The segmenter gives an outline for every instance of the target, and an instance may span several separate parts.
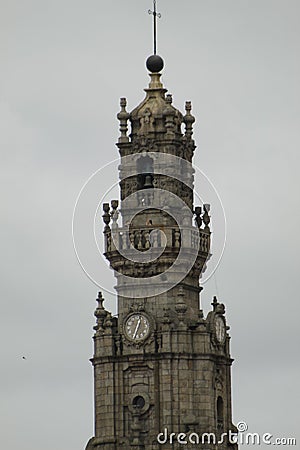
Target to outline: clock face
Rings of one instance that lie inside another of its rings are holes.
[[[143,314],[139,313],[135,313],[131,315],[125,320],[125,324],[124,331],[127,337],[132,340],[136,341],[140,341],[148,337],[150,330],[150,324],[148,318]]]
[[[216,337],[219,343],[224,343],[226,334],[225,324],[223,319],[219,316],[215,318],[215,329]]]

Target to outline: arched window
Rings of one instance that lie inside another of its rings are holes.
[[[217,401],[217,427],[218,431],[223,431],[224,427],[224,407],[223,400],[221,396],[218,396]]]
[[[153,160],[147,155],[145,156],[141,156],[137,161],[138,184],[138,189],[143,189],[153,187]]]

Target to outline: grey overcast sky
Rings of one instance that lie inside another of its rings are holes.
[[[152,50],[152,23],[147,11],[152,5],[152,0],[71,0],[0,0],[0,29],[1,68],[0,72],[1,205],[1,312],[0,345],[1,358],[0,447],[6,450],[83,450],[93,431],[93,380],[91,367],[93,314],[98,288],[87,278],[77,262],[72,245],[71,222],[74,203],[81,186],[94,171],[117,157],[118,122],[115,117],[119,109],[119,98],[126,95],[130,111],[143,99],[148,77],[144,62]],[[270,432],[277,437],[297,437],[299,449],[299,220],[300,16],[300,0],[160,0],[157,5],[163,17],[159,20],[158,50],[165,60],[163,82],[173,95],[175,106],[182,110],[185,100],[192,100],[196,122],[194,135],[197,145],[195,162],[214,183],[222,199],[228,223],[227,246],[215,277],[205,284],[201,302],[206,313],[209,309],[212,296],[217,292],[220,300],[225,303],[232,336],[234,421],[246,420],[251,432]],[[108,168],[99,187],[99,200],[108,186],[117,181],[117,169]],[[114,282],[109,269],[104,267],[100,276],[113,287]],[[105,293],[108,307],[115,312],[115,298]]]

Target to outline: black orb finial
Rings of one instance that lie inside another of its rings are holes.
[[[147,58],[146,65],[147,68],[150,72],[155,73],[159,72],[163,69],[164,65],[164,62],[162,58],[158,55],[154,54],[155,55],[152,55]]]

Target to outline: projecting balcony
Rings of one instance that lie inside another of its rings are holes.
[[[203,215],[201,207],[195,208],[195,220],[196,226],[178,224],[162,225],[153,224],[151,219],[148,224],[139,226],[136,222],[124,227],[119,227],[117,221],[119,214],[117,209],[118,201],[112,201],[112,212],[108,204],[103,205],[104,213],[103,218],[105,225],[104,231],[105,249],[104,255],[109,261],[112,268],[121,273],[131,277],[133,272],[138,273],[137,277],[152,276],[163,273],[173,265],[174,270],[188,274],[192,271],[194,277],[198,277],[205,266],[206,261],[210,254],[210,230],[209,225],[210,219],[208,214],[209,208],[206,204]]]
[[[181,229],[172,227],[167,227],[155,228],[147,227],[136,229],[121,228],[117,227],[114,229],[106,229],[104,233],[105,237],[105,252],[108,256],[109,253],[123,250],[132,251],[137,250],[143,252],[151,249],[160,251],[161,249],[168,250],[177,251],[181,248],[188,250],[198,248],[200,252],[209,254],[210,244],[210,231],[199,230],[195,227],[181,227]]]

